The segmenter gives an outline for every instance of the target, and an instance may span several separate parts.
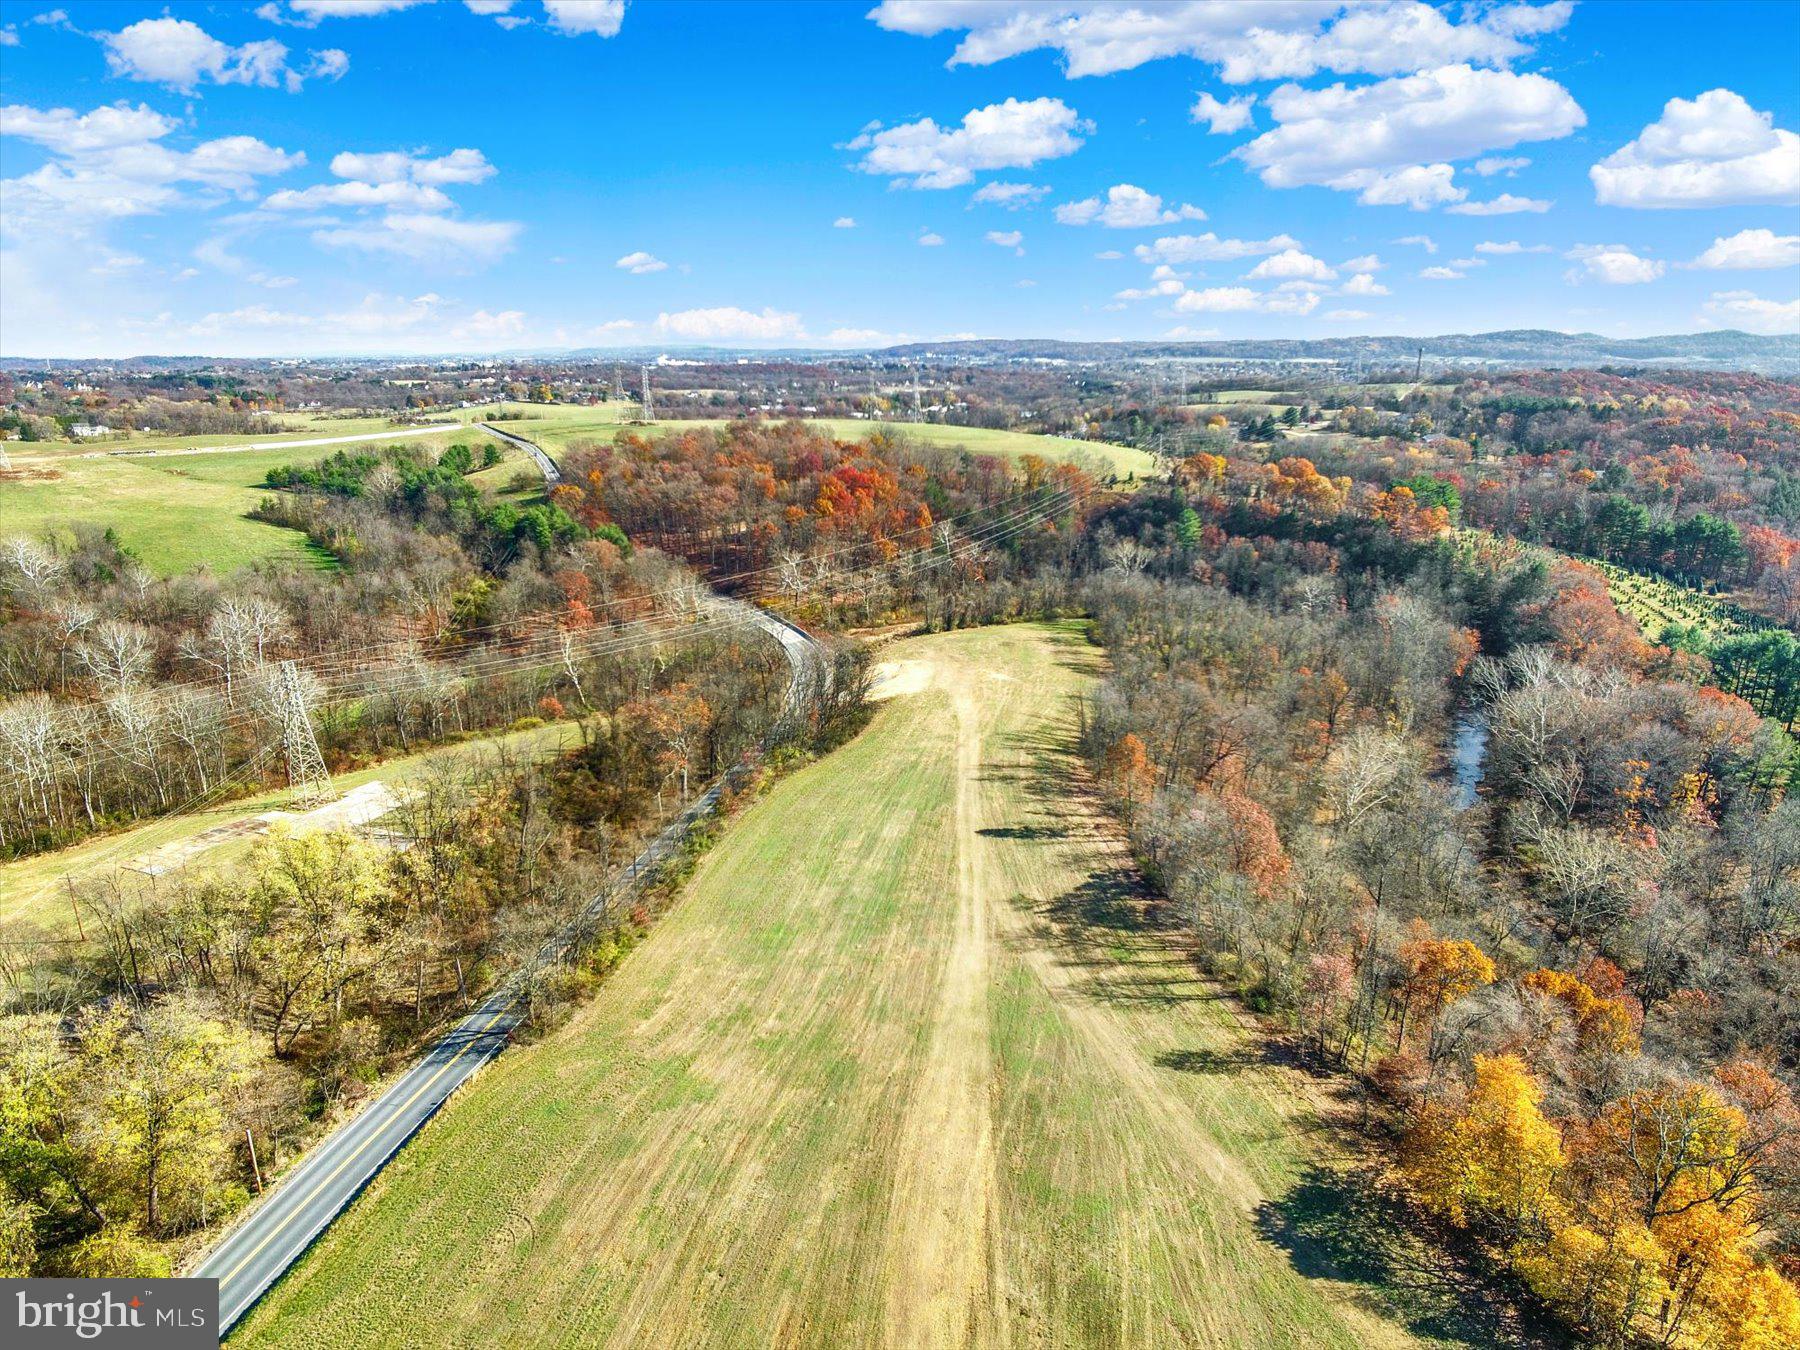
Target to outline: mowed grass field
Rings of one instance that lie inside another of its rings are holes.
[[[1435,1327],[1444,1305],[1372,1270],[1368,1247],[1297,1236],[1358,1207],[1337,1184],[1316,1088],[1268,1055],[1254,1031],[1147,923],[1125,847],[1088,801],[1071,750],[1075,698],[1095,676],[1101,658],[1072,625],[995,628],[907,641],[890,650],[904,674],[868,729],[844,749],[780,782],[729,827],[672,911],[564,1028],[490,1066],[400,1156],[231,1338],[234,1346],[321,1347],[1383,1346],[1413,1343],[1408,1320]]]
[[[10,446],[15,458],[64,458],[96,452],[234,448],[280,439],[305,439],[359,435],[396,429],[396,421],[385,413],[326,414],[315,412],[280,413],[268,419],[269,429],[250,434],[185,434],[129,431],[95,439],[78,441],[16,442]],[[467,421],[477,419],[479,410],[446,409],[417,415],[424,421]]]
[[[316,446],[138,457],[62,457],[51,461],[17,462],[17,474],[0,480],[0,530],[38,535],[66,534],[72,525],[83,522],[114,529],[122,543],[158,575],[173,575],[204,566],[218,576],[264,561],[319,567],[334,566],[331,556],[313,548],[301,533],[249,519],[247,514],[269,491],[261,485],[269,469],[282,465],[315,462],[338,450],[383,449],[382,441],[341,446]],[[398,440],[394,443],[436,448],[458,441],[476,447],[489,441],[484,433],[457,430]],[[523,453],[508,448],[509,458],[528,463]],[[488,474],[513,472],[503,467]]]

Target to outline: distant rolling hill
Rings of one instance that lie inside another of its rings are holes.
[[[607,348],[535,348],[500,351],[447,351],[430,356],[335,355],[316,359],[317,363],[348,368],[474,358],[628,363],[653,362],[664,355],[698,363],[823,363],[848,360],[991,362],[1042,360],[1093,363],[1146,359],[1360,363],[1367,366],[1411,366],[1421,357],[1434,370],[1449,365],[1553,366],[1654,365],[1753,370],[1780,375],[1800,375],[1800,334],[1759,335],[1733,330],[1639,338],[1617,338],[1544,329],[1520,329],[1482,333],[1427,336],[1374,335],[1321,338],[1101,342],[1032,338],[995,338],[911,343],[878,349],[760,348],[666,345]],[[145,355],[120,359],[0,356],[0,369],[12,371],[240,369],[267,368],[270,359]]]
[[[1385,365],[1412,364],[1422,350],[1427,364],[1464,363],[1546,366],[1583,366],[1637,363],[1764,370],[1773,373],[1800,373],[1800,334],[1762,336],[1733,330],[1629,339],[1542,329],[1519,329],[1485,333],[1426,336],[1352,336],[1315,339],[1262,339],[1199,341],[1078,342],[1047,339],[980,339],[968,341],[908,344],[885,349],[879,354],[901,359],[1022,360],[1101,361],[1134,358],[1356,362]]]

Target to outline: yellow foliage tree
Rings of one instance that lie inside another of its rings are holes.
[[[1541,1113],[1542,1089],[1521,1059],[1512,1055],[1477,1056],[1474,1063],[1476,1081],[1459,1107],[1428,1110],[1411,1137],[1408,1166],[1422,1203],[1462,1225],[1482,1218],[1511,1239],[1540,1228],[1545,1221],[1555,1187],[1566,1162],[1558,1130]]]

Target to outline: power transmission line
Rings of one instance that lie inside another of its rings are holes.
[[[286,756],[289,781],[297,804],[312,805],[324,800],[331,794],[331,782],[314,734],[297,664],[292,659],[282,661],[278,668],[277,693],[282,742]]]

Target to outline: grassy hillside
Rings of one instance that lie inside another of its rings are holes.
[[[338,450],[380,449],[382,441],[358,445],[245,450],[215,453],[93,458],[65,455],[50,461],[16,458],[17,474],[0,483],[0,513],[5,531],[53,535],[81,522],[114,528],[123,544],[159,575],[172,575],[203,566],[220,575],[267,560],[309,566],[332,566],[331,556],[312,548],[301,533],[246,518],[267,492],[261,485],[270,467],[313,462]],[[439,448],[454,441],[478,446],[488,439],[479,432],[451,431],[438,435],[408,438],[395,443]]]
[[[879,428],[931,445],[961,446],[978,453],[1015,457],[1033,453],[1053,460],[1094,461],[1103,469],[1125,476],[1132,474],[1143,476],[1154,470],[1154,460],[1147,453],[1127,447],[1016,431],[922,423],[875,423],[851,419],[815,419],[812,424],[829,429],[832,435],[844,439],[858,439]]]
[[[223,449],[258,445],[274,440],[353,436],[394,430],[399,425],[392,416],[382,413],[329,414],[316,412],[280,413],[268,419],[268,429],[252,434],[193,434],[126,431],[90,440],[73,441],[19,442],[10,446],[15,458],[69,458],[96,452],[205,449]],[[416,414],[424,421],[467,421],[479,419],[480,409],[451,409]]]
[[[1360,1347],[1410,1342],[1405,1319],[1434,1326],[1444,1307],[1419,1269],[1390,1284],[1380,1239],[1334,1237],[1356,1211],[1322,1153],[1315,1089],[1265,1056],[1261,1042],[1148,925],[1123,846],[1086,803],[1070,752],[1074,697],[1092,678],[1099,656],[1073,627],[1009,627],[915,640],[895,648],[906,677],[858,741],[778,785],[727,832],[674,910],[566,1028],[496,1063],[418,1138],[233,1337],[244,1346],[382,1346],[417,1343],[516,1346],[1203,1345]]]
[[[258,487],[269,467],[294,460],[292,452],[247,451],[242,453],[131,459],[65,458],[26,477],[0,484],[8,529],[49,536],[82,522],[113,528],[122,542],[155,573],[170,575],[204,566],[221,575],[266,559],[321,567],[330,564],[329,556],[312,552],[303,534],[248,519],[246,515],[267,493]]]
[[[256,437],[132,437],[124,442],[82,447],[57,444],[15,446],[16,473],[0,483],[5,528],[36,534],[64,533],[80,521],[110,528],[153,572],[169,576],[203,566],[219,575],[264,561],[330,568],[333,559],[310,546],[300,534],[246,518],[265,492],[259,484],[271,466],[315,461],[338,450],[381,448],[380,440],[345,446],[300,446],[289,449],[234,449]],[[1143,475],[1152,469],[1151,457],[1133,449],[1013,432],[923,424],[889,424],[839,419],[816,423],[841,439],[860,438],[880,427],[931,444],[965,446],[977,452],[1014,456],[1030,453],[1092,462],[1103,471]],[[507,410],[531,415],[497,425],[540,443],[556,457],[576,443],[619,435],[635,404],[595,406],[510,404]],[[298,416],[284,421],[293,436],[351,435],[389,429],[387,418],[325,418]],[[507,463],[476,476],[480,484],[505,493],[526,457],[508,448]],[[440,449],[454,441],[482,444],[482,433],[459,430],[395,441],[424,449]],[[168,451],[201,448],[213,453],[89,457],[90,452],[122,447]],[[493,409],[447,410],[442,416],[467,421]],[[724,423],[662,423],[662,429]]]
[[[1658,576],[1637,572],[1620,565],[1595,559],[1578,559],[1602,573],[1615,603],[1636,621],[1648,640],[1660,643],[1669,627],[1698,628],[1710,639],[1723,639],[1773,625],[1773,621],[1754,614],[1729,601]]]

